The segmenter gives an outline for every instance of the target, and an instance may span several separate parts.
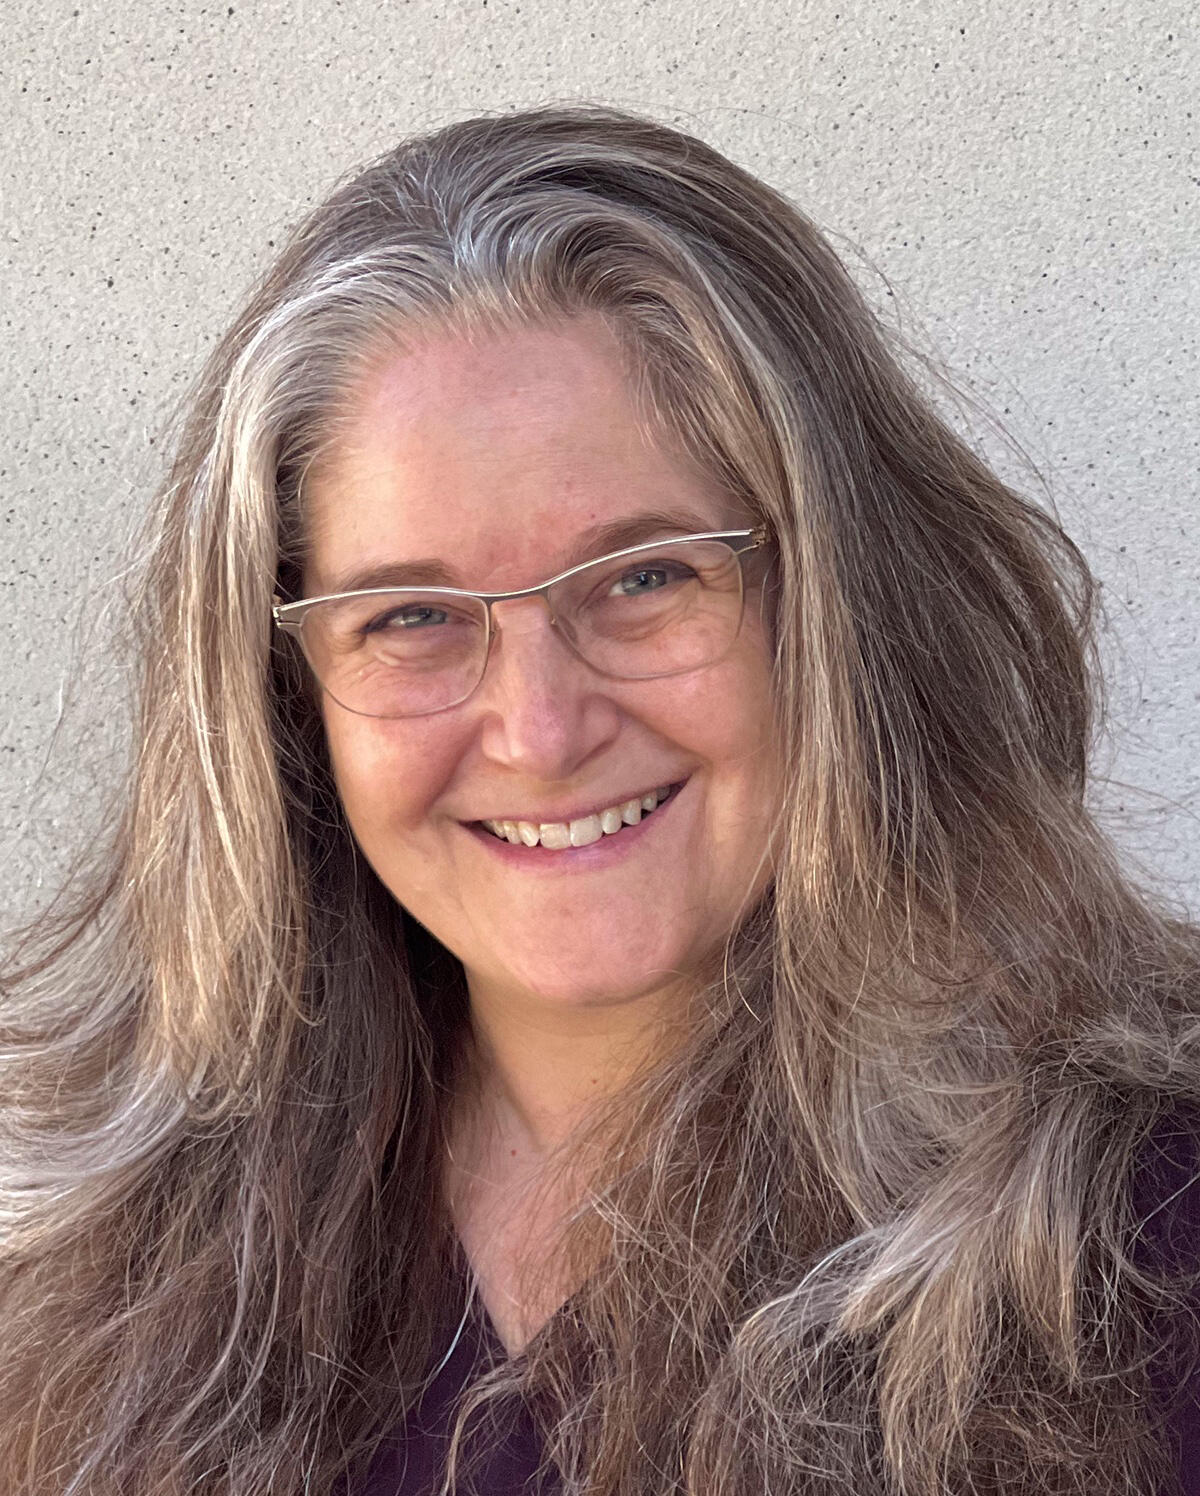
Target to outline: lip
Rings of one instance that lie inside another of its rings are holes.
[[[539,846],[529,847],[498,838],[478,822],[464,823],[464,829],[504,864],[537,873],[550,874],[572,870],[598,870],[622,860],[636,849],[658,823],[674,819],[673,808],[690,783],[690,778],[672,783],[670,796],[633,826],[626,826],[619,832],[583,847],[552,850]]]
[[[665,785],[672,789],[672,797],[686,782],[686,778],[679,780],[659,779],[648,785],[644,789],[609,800],[593,801],[586,807],[570,809],[564,812],[544,813],[527,815],[508,813],[482,816],[461,824],[469,826],[481,825],[485,820],[514,822],[523,821],[534,825],[551,824],[564,824],[593,815],[599,815],[604,809],[617,808],[635,799],[640,800],[646,795]]]

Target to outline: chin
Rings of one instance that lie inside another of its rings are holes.
[[[697,964],[693,961],[661,961],[629,967],[601,967],[595,960],[581,954],[578,960],[567,966],[557,963],[552,967],[534,967],[492,975],[489,984],[523,996],[541,1006],[562,1010],[580,1010],[618,1007],[668,993],[684,984],[695,986]]]

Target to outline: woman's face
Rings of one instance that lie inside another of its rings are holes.
[[[577,1007],[625,1002],[675,986],[719,946],[769,879],[766,851],[778,791],[768,651],[758,592],[748,586],[743,627],[731,652],[716,665],[668,678],[623,682],[602,677],[568,650],[537,596],[495,605],[493,648],[483,680],[466,702],[432,715],[392,721],[356,715],[324,695],[323,713],[333,770],[350,825],[366,857],[393,896],[463,962],[472,993]],[[616,341],[597,318],[463,338],[441,333],[381,362],[359,387],[350,427],[311,479],[306,596],[334,590],[338,579],[392,564],[440,560],[449,584],[480,591],[515,590],[541,582],[579,560],[671,534],[747,527],[746,515],[719,489],[647,434],[634,409]],[[510,845],[479,824],[486,820],[564,823],[681,783],[682,788],[643,821],[585,846],[559,851]],[[679,515],[675,524],[636,528],[640,514],[664,510]],[[629,538],[613,537],[613,527],[627,522]]]

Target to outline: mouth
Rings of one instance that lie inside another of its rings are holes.
[[[491,819],[470,823],[473,828],[490,838],[531,849],[537,848],[552,854],[589,846],[606,839],[618,838],[653,815],[682,789],[687,780],[657,787],[642,794],[569,821],[551,822],[536,822],[524,820]]]

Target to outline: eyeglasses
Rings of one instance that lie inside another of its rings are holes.
[[[718,662],[733,647],[744,612],[743,556],[764,546],[765,531],[757,529],[687,535],[630,547],[568,569],[539,585],[510,592],[476,593],[453,588],[370,589],[273,604],[276,626],[297,638],[321,688],[347,710],[369,717],[393,719],[425,716],[460,704],[472,694],[484,676],[494,630],[491,607],[498,602],[543,596],[553,625],[574,653],[598,673],[614,679],[649,679],[686,673]]]

